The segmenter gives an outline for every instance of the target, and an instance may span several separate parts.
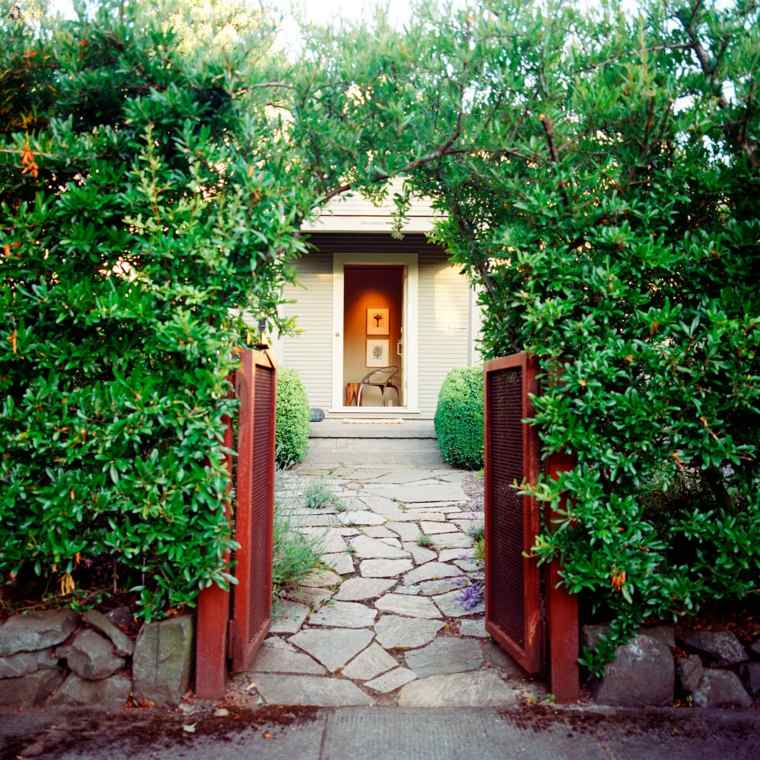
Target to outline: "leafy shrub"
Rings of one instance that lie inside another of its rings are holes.
[[[0,80],[4,84],[0,125],[0,312],[4,317],[0,345],[0,584],[35,575],[64,594],[104,587],[111,588],[134,590],[145,618],[160,616],[168,607],[192,603],[202,587],[227,581],[222,557],[233,545],[223,508],[228,480],[222,452],[224,416],[236,414],[227,379],[244,328],[230,313],[243,308],[255,318],[274,319],[288,260],[303,248],[297,237],[300,187],[289,179],[268,125],[240,101],[245,83],[212,58],[202,65],[176,57],[173,37],[135,24],[128,4],[112,14],[108,4],[92,19],[80,18],[49,30],[28,25],[4,5],[0,18]]]
[[[275,512],[275,516],[273,540],[273,588],[275,596],[279,595],[284,588],[288,587],[297,586],[300,581],[319,565],[320,543],[317,538],[300,533],[293,526],[290,517],[278,508]]]
[[[310,415],[306,393],[302,382],[296,372],[290,369],[285,368],[278,370],[276,413],[276,460],[279,467],[288,468],[303,460],[308,448]]]
[[[479,366],[450,370],[444,381],[439,394],[435,418],[435,428],[439,447],[444,461],[454,466],[477,470],[483,466],[483,372]]]

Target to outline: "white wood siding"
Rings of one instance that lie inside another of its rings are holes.
[[[297,326],[301,331],[298,335],[283,337],[278,345],[282,365],[294,369],[300,376],[305,386],[310,407],[319,407],[326,411],[331,408],[332,382],[333,323],[332,254],[310,252],[297,261],[297,284],[285,286],[285,299],[295,302],[286,304],[282,309],[283,315],[296,317]]]
[[[454,368],[463,367],[480,360],[479,354],[473,350],[474,335],[470,332],[478,328],[472,322],[472,301],[469,283],[465,275],[461,275],[458,268],[451,266],[445,256],[426,253],[420,255],[419,312],[419,401],[421,417],[434,417],[440,387],[447,373]]]

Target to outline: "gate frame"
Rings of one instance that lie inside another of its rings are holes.
[[[579,654],[579,614],[577,597],[570,594],[561,582],[561,563],[555,559],[543,570],[536,559],[523,554],[523,594],[525,617],[524,647],[519,646],[498,626],[488,620],[488,611],[492,604],[492,591],[488,582],[488,568],[492,566],[489,534],[493,517],[493,506],[491,500],[490,425],[488,379],[490,372],[521,368],[523,381],[521,420],[533,416],[530,396],[539,394],[537,379],[538,363],[536,358],[526,352],[489,360],[484,367],[484,491],[486,574],[485,604],[486,608],[486,631],[530,674],[542,672],[548,676],[550,689],[558,703],[574,702],[580,697]],[[574,468],[575,457],[561,454],[550,455],[542,466],[537,429],[522,422],[524,480],[534,485],[541,471],[556,479],[561,472]],[[522,496],[523,514],[523,546],[529,549],[535,542],[535,537],[540,531],[541,507],[533,496]],[[555,516],[553,512],[547,515],[550,524]]]
[[[272,516],[274,507],[274,438],[277,372],[276,365],[265,345],[251,349],[239,349],[240,367],[230,378],[236,394],[240,398],[237,448],[235,444],[233,420],[226,418],[224,448],[236,451],[238,460],[234,493],[237,504],[233,504],[233,454],[224,454],[230,480],[228,488],[230,495],[225,504],[226,516],[240,546],[233,556],[228,552],[224,559],[226,572],[233,571],[239,585],[224,590],[215,584],[201,591],[198,598],[197,612],[195,691],[199,698],[218,699],[225,695],[228,665],[245,663],[239,669],[244,669],[251,664],[261,643],[268,633],[269,620],[253,640],[246,638],[250,633],[250,611],[251,555],[250,551],[252,462],[255,396],[255,368],[262,365],[274,373],[271,415],[272,449],[270,456],[272,472],[272,486],[269,500]],[[266,543],[269,548],[271,566],[273,527],[270,523]]]

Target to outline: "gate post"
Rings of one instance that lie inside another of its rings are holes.
[[[555,559],[549,565],[547,575],[546,592],[547,596],[546,603],[548,629],[550,690],[554,695],[558,703],[574,702],[579,699],[580,681],[578,660],[579,652],[579,618],[577,597],[570,594],[561,582],[559,561]],[[556,479],[561,472],[572,469],[575,464],[574,458],[568,455],[556,454],[550,456],[546,463],[546,470],[550,477]],[[549,516],[550,521],[555,516],[553,512]]]
[[[195,691],[198,697],[205,699],[218,699],[224,696],[226,688],[228,621],[230,613],[230,591],[214,584],[201,592],[198,599],[196,619],[197,623],[196,646]],[[230,452],[235,446],[232,420],[227,417],[224,441],[225,448]],[[228,453],[225,456],[230,482],[227,492],[231,491],[231,479],[233,470],[232,455]],[[232,520],[230,504],[227,500],[225,510],[229,524]],[[225,564],[229,566],[230,557],[228,552],[225,558]],[[234,374],[231,379],[234,388]]]

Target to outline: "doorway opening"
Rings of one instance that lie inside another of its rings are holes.
[[[343,320],[343,371],[344,406],[360,408],[401,408],[406,406],[406,376],[404,357],[405,269],[403,265],[373,265],[357,264],[344,267]]]

